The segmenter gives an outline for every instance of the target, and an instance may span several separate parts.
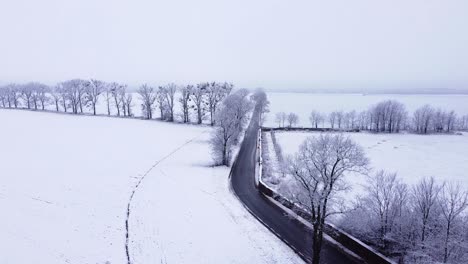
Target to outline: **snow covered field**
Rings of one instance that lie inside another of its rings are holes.
[[[169,124],[164,122],[67,115],[13,110],[0,110],[0,118],[2,143],[0,147],[0,206],[2,213],[0,220],[1,246],[0,263],[5,264],[96,263],[103,264],[126,263],[125,238],[125,223],[128,199],[135,185],[142,175],[147,174],[135,194],[130,208],[129,231],[130,239],[129,250],[132,263],[301,263],[300,259],[286,246],[251,216],[228,189],[228,168],[211,168],[207,139],[211,128],[198,126]]]
[[[382,134],[360,133],[345,133],[363,147],[367,156],[370,160],[370,165],[375,170],[385,170],[388,172],[396,172],[406,183],[411,184],[415,183],[421,178],[427,176],[433,176],[440,182],[445,180],[450,181],[458,181],[468,188],[468,134],[458,135],[426,135],[404,134]],[[277,141],[280,145],[284,156],[295,154],[306,137],[315,136],[320,133],[308,132],[277,132],[276,137]],[[366,176],[351,174],[347,178],[354,189],[350,193],[355,194],[362,192],[362,186],[366,181]]]
[[[304,93],[282,93],[268,92],[268,98],[270,102],[270,111],[265,122],[265,126],[278,126],[275,122],[275,114],[278,112],[293,112],[299,115],[299,126],[310,126],[309,117],[311,111],[316,110],[327,114],[334,111],[349,111],[353,110],[360,111],[368,109],[368,107],[384,100],[392,99],[397,100],[404,104],[410,114],[417,108],[426,104],[429,104],[437,108],[441,108],[447,110],[453,110],[460,115],[464,115],[468,114],[468,95],[426,95],[422,94],[412,95],[386,94],[374,94],[370,95],[352,94],[326,94]]]

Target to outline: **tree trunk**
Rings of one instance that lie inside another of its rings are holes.
[[[93,115],[96,115],[96,103],[93,103]]]
[[[202,116],[200,106],[198,106],[197,108],[198,122],[196,123],[201,124],[202,122]]]
[[[449,220],[447,224],[446,237],[444,247],[444,258],[443,262],[446,263],[447,263],[448,257],[448,247],[450,232],[451,223]]]
[[[322,242],[323,234],[321,230],[320,223],[320,221],[316,221],[318,222],[313,224],[314,228],[313,235],[313,252],[312,263],[315,264],[319,264],[320,262],[320,255],[322,246]]]

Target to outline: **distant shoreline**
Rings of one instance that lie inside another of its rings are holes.
[[[330,91],[320,90],[314,90],[310,91],[302,90],[290,90],[292,91],[285,90],[265,89],[267,93],[287,93],[310,94],[345,94],[364,95],[362,96],[371,95],[468,95],[468,91],[459,90],[445,91],[430,91],[424,90],[407,92],[403,91],[388,90],[382,91],[372,91],[340,90],[334,90]]]

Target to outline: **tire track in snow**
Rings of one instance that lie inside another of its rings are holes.
[[[162,162],[173,155],[174,154],[187,145],[192,142],[203,134],[207,132],[206,130],[205,130],[195,137],[187,141],[172,151],[168,154],[157,161],[141,176],[137,183],[133,188],[129,199],[127,205],[127,210],[125,223],[126,237],[125,247],[127,260],[127,264],[132,264],[130,255],[129,246],[130,239],[129,236],[129,220],[131,212],[131,203],[136,192],[147,175],[156,167]]]

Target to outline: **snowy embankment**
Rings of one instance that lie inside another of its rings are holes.
[[[129,222],[129,252],[133,263],[301,263],[300,259],[251,216],[230,192],[228,186],[228,169],[215,169],[210,167],[209,147],[207,143],[210,128],[150,121],[81,116],[59,115],[12,110],[0,112],[2,143],[0,150],[0,204],[3,214],[0,219],[1,247],[0,263],[48,263],[126,263],[125,240],[125,221],[128,201],[132,191],[143,174],[148,173],[133,197]]]
[[[468,134],[458,135],[428,135],[402,134],[376,134],[362,132],[364,133],[344,133],[364,148],[366,155],[370,160],[370,165],[374,172],[378,170],[384,170],[388,172],[396,172],[403,181],[408,184],[413,184],[422,178],[428,176],[433,176],[438,182],[447,181],[458,181],[468,188],[468,180],[467,176],[468,168]],[[308,132],[277,132],[276,135],[277,140],[281,147],[284,155],[292,155],[298,151],[299,147],[307,137],[318,135],[320,133]],[[366,182],[366,176],[358,174],[351,174],[346,177],[352,188],[351,194],[357,194],[361,193]]]

